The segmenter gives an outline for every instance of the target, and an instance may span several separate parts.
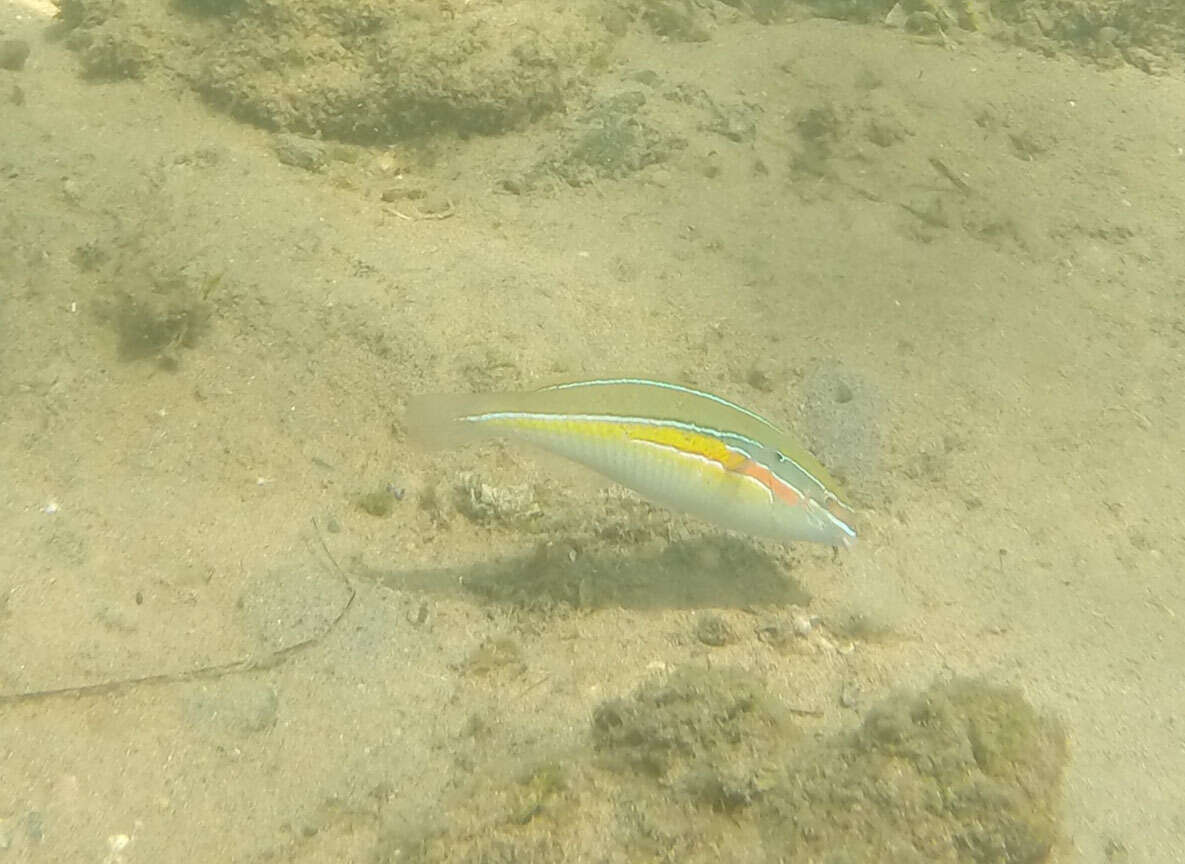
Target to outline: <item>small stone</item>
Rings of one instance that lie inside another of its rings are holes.
[[[905,30],[910,33],[921,35],[932,35],[939,33],[939,23],[937,18],[934,14],[924,11],[916,11],[908,15],[905,22]]]
[[[427,194],[423,188],[412,186],[395,186],[383,190],[380,196],[381,200],[387,203],[391,203],[403,200],[421,200],[425,198]]]
[[[1138,47],[1128,47],[1123,51],[1123,55],[1130,64],[1150,75],[1161,75],[1165,73],[1166,67],[1162,59],[1148,50]]]
[[[1031,19],[1040,31],[1042,35],[1049,36],[1054,35],[1057,26],[1057,22],[1053,15],[1044,9],[1039,9],[1031,12]]]
[[[485,483],[476,475],[464,473],[459,475],[454,497],[457,509],[475,523],[494,522],[511,525],[519,525],[531,522],[543,515],[542,507],[536,500],[533,489],[526,484],[502,487]]]
[[[650,183],[661,188],[668,188],[672,183],[672,174],[667,168],[658,168],[648,173],[648,179]]]
[[[791,640],[791,630],[782,621],[775,618],[769,618],[760,622],[756,630],[757,637],[762,643],[776,647],[783,647]]]
[[[909,13],[904,8],[901,2],[897,2],[886,15],[883,22],[887,26],[904,30]]]
[[[463,668],[466,673],[477,675],[487,675],[505,667],[523,667],[523,652],[518,643],[510,637],[493,637],[485,640],[471,652],[464,662]]]
[[[325,165],[327,160],[325,145],[320,141],[293,134],[280,134],[275,137],[273,144],[274,150],[280,162],[310,171],[320,171]]]
[[[393,509],[395,499],[387,489],[371,491],[361,495],[355,500],[358,508],[370,515],[379,518],[384,518],[390,515]]]
[[[694,630],[696,638],[702,643],[714,647],[720,647],[736,640],[735,634],[724,619],[713,613],[705,613],[697,616]]]
[[[62,195],[67,204],[76,205],[80,203],[82,196],[81,190],[79,184],[71,178],[67,178],[62,181]]]

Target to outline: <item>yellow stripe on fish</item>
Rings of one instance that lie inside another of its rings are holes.
[[[849,548],[857,535],[850,522],[852,512],[834,479],[795,439],[755,413],[711,394],[679,385],[645,379],[619,378],[566,383],[528,392],[416,397],[409,401],[407,423],[414,436],[427,443],[448,445],[498,436],[525,441],[588,466],[662,506],[696,515],[727,528],[785,541],[807,540]]]

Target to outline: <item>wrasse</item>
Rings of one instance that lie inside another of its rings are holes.
[[[415,397],[409,401],[407,423],[412,435],[427,443],[446,446],[499,437],[530,443],[585,465],[669,509],[693,514],[726,528],[784,541],[812,541],[849,548],[857,535],[849,520],[853,512],[829,473],[793,437],[755,413],[719,397],[687,387],[653,380],[619,378],[565,383],[529,392]]]

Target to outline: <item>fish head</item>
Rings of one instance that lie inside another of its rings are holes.
[[[805,503],[810,513],[810,520],[817,534],[810,539],[833,546],[847,549],[852,547],[856,540],[857,534],[854,523],[855,511],[835,494],[825,490],[821,495],[808,496]]]

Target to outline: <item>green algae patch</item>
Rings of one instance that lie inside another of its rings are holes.
[[[594,8],[553,0],[529,4],[445,3],[423,0],[181,0],[175,2],[113,3],[109,0],[58,0],[61,26],[87,77],[107,79],[139,78],[186,82],[213,104],[239,118],[274,130],[370,144],[446,132],[464,134],[504,132],[562,108],[581,89],[585,73],[615,40]]]
[[[817,857],[827,850],[844,850],[836,861],[859,862],[884,860],[885,850],[894,850],[892,860],[906,862],[991,862],[1013,864],[1045,861],[1058,837],[1056,814],[1061,778],[1067,755],[1066,737],[1059,723],[1039,715],[1017,692],[973,681],[937,684],[921,694],[900,693],[870,709],[859,729],[798,754],[788,763],[785,779],[767,800],[761,815],[765,842],[790,856]]]
[[[647,682],[628,698],[608,701],[597,708],[593,721],[594,747],[607,764],[625,768],[662,781],[664,785],[701,804],[732,811],[748,805],[778,782],[779,760],[801,735],[784,708],[771,697],[761,680],[740,671],[724,669],[718,671],[689,667],[677,671],[668,680]]]
[[[900,692],[873,706],[856,729],[821,738],[806,735],[760,677],[736,669],[688,667],[642,684],[632,694],[600,703],[593,712],[588,745],[537,757],[526,766],[488,773],[447,809],[432,836],[389,836],[384,852],[388,860],[431,862],[458,860],[555,861],[579,857],[608,862],[694,862],[823,861],[844,864],[882,862],[1032,864],[1046,860],[1060,839],[1057,812],[1067,747],[1061,724],[1038,713],[1017,691],[970,680],[937,683],[923,692]]]

